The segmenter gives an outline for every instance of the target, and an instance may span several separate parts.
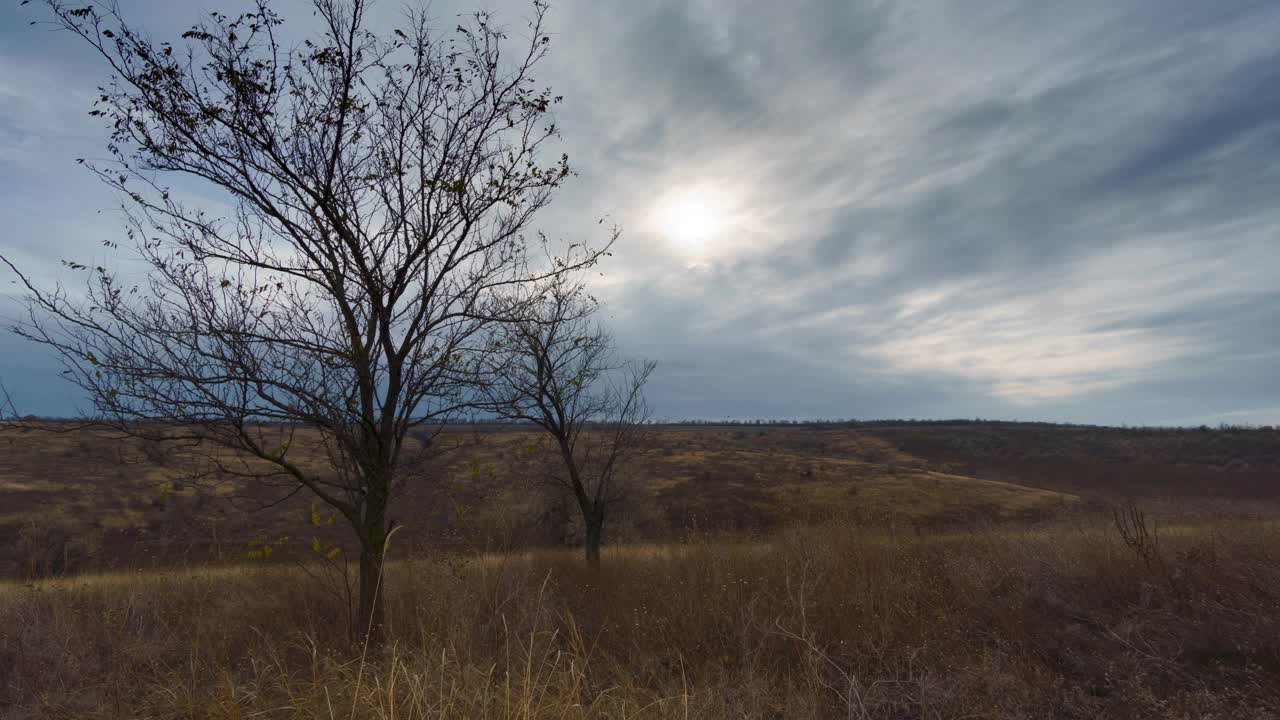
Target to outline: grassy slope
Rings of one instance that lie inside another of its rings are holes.
[[[1043,516],[1075,501],[1074,495],[928,469],[925,462],[872,435],[854,431],[671,429],[657,432],[627,479],[631,501],[610,528],[616,541],[651,541],[680,536],[692,528],[755,533],[852,514],[933,524]],[[258,502],[273,498],[273,491],[207,478],[196,482],[187,476],[200,455],[186,448],[166,451],[104,432],[83,430],[69,433],[15,432],[0,434],[0,498],[0,577],[215,559],[227,561],[241,557],[250,538],[311,537],[307,497],[299,497],[269,510],[254,510]],[[431,482],[410,482],[394,516],[405,526],[402,544],[499,544],[505,547],[558,544],[572,538],[572,511],[556,514],[551,492],[530,477],[530,449],[539,437],[526,432],[499,432],[480,436],[458,431],[446,439],[458,447],[432,464],[409,469],[429,474]],[[342,541],[342,527],[319,531],[325,541]]]
[[[1135,429],[1017,424],[925,425],[880,426],[869,431],[905,452],[923,460],[932,468],[995,479],[1012,480],[1072,493],[1099,497],[1142,496],[1257,500],[1280,497],[1280,430]]]
[[[1252,503],[1280,496],[1280,433],[1125,430],[1023,425],[906,425],[860,429],[762,428],[666,428],[658,430],[631,475],[631,502],[610,527],[615,540],[633,542],[680,537],[692,529],[758,533],[846,516],[929,525],[1045,518],[1082,499],[1171,496],[1246,500]],[[46,433],[34,431],[0,433],[0,576],[209,560],[236,561],[253,537],[311,536],[307,499],[300,497],[267,511],[250,511],[270,494],[255,488],[247,499],[231,499],[242,490],[231,483],[195,484],[185,477],[197,455],[185,449],[167,452],[99,432]],[[507,431],[480,436],[458,430],[447,439],[458,448],[432,464],[408,468],[429,475],[431,482],[411,482],[395,516],[406,525],[400,543],[514,547],[555,545],[573,539],[572,512],[557,513],[543,488],[528,477],[529,459],[524,453],[537,436]],[[341,527],[319,532],[324,540],[342,541]]]

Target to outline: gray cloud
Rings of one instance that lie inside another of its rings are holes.
[[[624,242],[597,285],[624,346],[662,362],[653,386],[654,406],[667,416],[1001,416],[1111,422],[1177,421],[1214,417],[1280,422],[1280,389],[1275,378],[1280,337],[1280,296],[1273,276],[1279,263],[1280,58],[1274,50],[1280,7],[1267,1],[1127,0],[977,4],[946,0],[907,4],[869,0],[565,2],[554,13],[556,50],[545,76],[563,95],[564,145],[582,173],[543,218],[550,230],[575,239],[587,238],[604,212],[625,227]],[[28,82],[0,104],[0,137],[30,136],[0,161],[6,213],[23,214],[26,229],[59,221],[59,242],[76,246],[97,222],[84,208],[109,206],[35,199],[22,188],[66,182],[71,155],[101,142],[100,130],[80,122],[50,123],[67,103],[39,103],[39,83]],[[19,41],[0,53],[1,64],[64,79],[68,97],[95,85],[84,56],[1,30]],[[713,229],[686,247],[672,241],[679,219],[662,216],[670,204],[711,206]],[[526,13],[518,0],[488,3],[513,25]],[[432,5],[442,23],[466,3],[448,0]],[[11,361],[0,372],[46,383]],[[55,255],[15,237],[33,259]],[[160,21],[179,28],[181,13],[167,7]],[[387,5],[380,22],[392,23],[398,8]]]

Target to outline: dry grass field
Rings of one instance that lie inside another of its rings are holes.
[[[607,528],[612,541],[662,542],[696,531],[749,536],[853,514],[878,520],[933,525],[1048,517],[1077,503],[1080,496],[1011,478],[979,478],[904,452],[875,433],[844,429],[771,428],[667,428],[654,431],[641,458],[627,471],[628,502]],[[266,509],[260,507],[284,494],[217,476],[192,479],[192,468],[205,466],[199,450],[146,443],[101,430],[49,432],[36,428],[0,434],[0,577],[30,577],[119,568],[241,559],[250,540],[312,533],[309,498],[300,496]],[[405,528],[398,542],[415,546],[509,549],[563,545],[574,541],[573,514],[531,468],[530,459],[546,451],[531,432],[453,428],[436,442],[447,451],[404,469],[411,477],[393,515]],[[327,543],[344,538],[339,529],[322,534]]]
[[[407,560],[393,566],[389,594],[393,645],[368,656],[346,644],[341,606],[314,577],[285,566],[201,568],[71,578],[0,588],[0,703],[9,718],[973,718],[1272,718],[1280,709],[1280,532],[1274,524],[1169,533],[1152,557],[1132,549],[1105,522],[1037,528],[944,533],[900,532],[843,524],[781,534],[766,544],[703,543],[612,549],[598,578],[584,574],[578,555],[560,551]]]
[[[184,483],[185,458],[95,432],[0,434],[0,537],[8,570],[0,587],[0,718],[36,718],[1273,718],[1280,712],[1280,432],[1150,431],[976,425],[851,428],[668,427],[656,431],[632,473],[629,506],[613,522],[601,574],[589,574],[572,548],[573,526],[527,475],[535,437],[518,431],[455,432],[455,449],[417,470],[436,480],[411,486],[395,516],[406,528],[393,539],[387,589],[392,643],[374,654],[354,645],[337,566],[301,562],[311,533],[341,543],[341,532],[312,529],[305,498],[264,510],[249,510],[264,498],[228,482]],[[292,535],[268,563],[244,558],[251,539]],[[1146,511],[1115,522],[1112,506]]]

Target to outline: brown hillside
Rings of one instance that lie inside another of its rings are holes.
[[[753,534],[840,517],[936,526],[1041,519],[1079,501],[1124,496],[1259,499],[1280,496],[1280,432],[1152,431],[1017,425],[905,425],[854,429],[831,427],[665,427],[654,430],[645,453],[629,474],[629,502],[607,529],[612,542],[667,540],[705,531]],[[285,489],[242,484],[223,477],[191,478],[202,453],[188,448],[166,449],[101,430],[52,431],[49,425],[0,433],[0,576],[22,576],[201,560],[239,561],[253,540],[280,540],[281,557],[317,535],[327,543],[346,540],[340,523],[317,530],[310,523],[310,500],[302,495],[284,499]],[[573,543],[575,514],[542,482],[540,436],[521,430],[453,428],[436,442],[449,451],[404,468],[409,480],[393,517],[404,526],[397,543],[515,548]]]

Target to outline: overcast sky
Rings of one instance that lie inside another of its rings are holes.
[[[572,239],[598,239],[595,218],[606,213],[625,230],[621,245],[595,282],[625,351],[659,360],[649,398],[663,417],[990,417],[1129,424],[1280,423],[1280,13],[1275,0],[1086,0],[1045,2],[944,0],[691,0],[684,2],[560,0],[551,11],[555,50],[540,76],[566,98],[556,115],[579,174],[539,221],[549,232]],[[112,197],[74,159],[104,156],[105,128],[86,114],[105,75],[90,53],[67,34],[27,25],[42,9],[11,0],[0,9],[0,250],[43,279],[57,277],[59,258],[95,256],[102,240],[123,237]],[[80,402],[47,354],[7,333],[0,337],[0,375],[25,413],[69,414]],[[126,16],[168,38],[189,26],[202,9],[241,10],[241,3],[120,0]],[[482,3],[433,2],[430,11],[448,28],[458,10],[485,6],[517,29],[530,8],[518,0]],[[392,28],[403,3],[389,0],[378,6],[378,27]],[[14,316],[16,288],[2,275],[0,314]],[[310,18],[299,1],[277,3],[285,17]]]

